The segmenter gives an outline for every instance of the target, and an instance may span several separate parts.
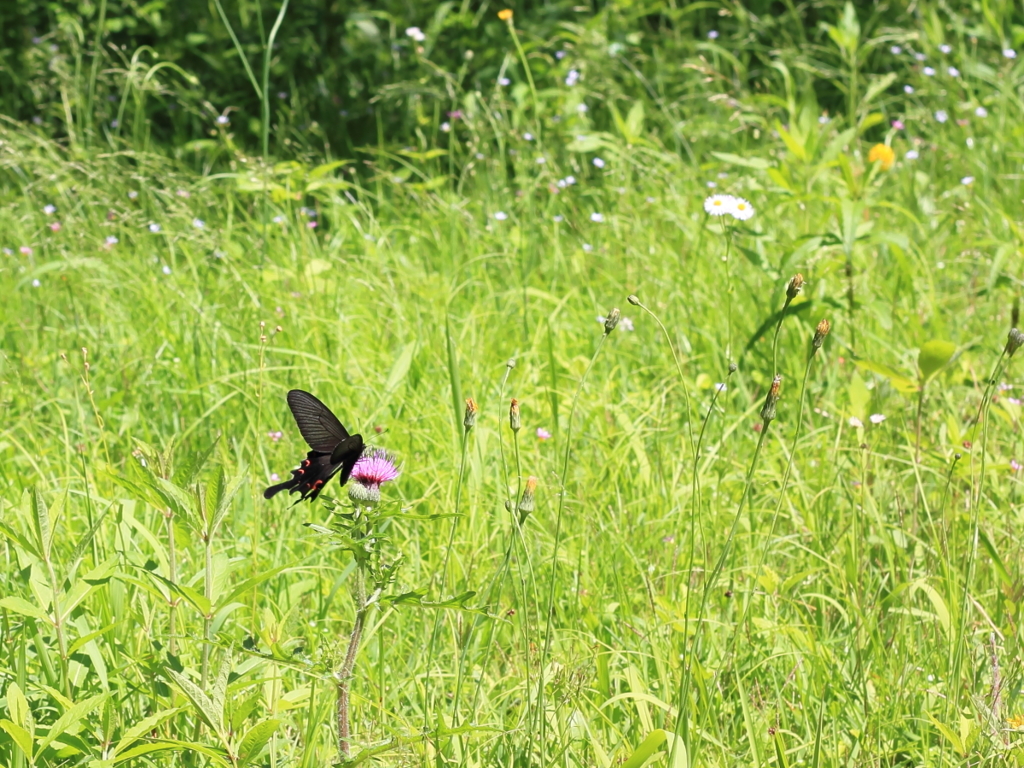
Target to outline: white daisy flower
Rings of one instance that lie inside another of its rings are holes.
[[[863,422],[858,418],[854,416],[849,417],[849,425],[852,427],[859,428],[863,427]]]
[[[945,123],[948,119],[948,113],[944,110],[937,110],[934,114],[935,119],[940,123]]]
[[[704,209],[707,214],[715,216],[720,216],[728,213],[732,213],[736,205],[737,199],[731,195],[715,194],[706,198],[704,202]]]
[[[975,110],[975,115],[980,118],[986,118],[988,115],[987,109],[982,106],[978,106]]]
[[[929,66],[927,66],[922,69],[924,75],[930,77],[934,76],[936,73],[935,69]]]
[[[598,212],[593,212],[590,216],[590,221],[597,223],[604,223],[604,215]]]
[[[746,221],[753,217],[755,212],[750,203],[746,200],[742,198],[735,198],[732,210],[729,211],[734,218],[741,221]]]
[[[870,415],[869,419],[871,423],[876,425],[881,423],[887,419],[885,415],[878,413]]]

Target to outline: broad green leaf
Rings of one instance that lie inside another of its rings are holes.
[[[85,717],[102,704],[110,694],[106,693],[79,702],[61,715],[50,728],[46,736],[40,739],[36,754],[37,761],[44,750],[56,739],[75,726]]]
[[[763,170],[773,166],[770,161],[757,157],[746,158],[732,153],[720,152],[711,152],[713,156],[722,161],[730,164],[757,170]]]
[[[868,405],[871,399],[871,392],[867,388],[863,378],[854,371],[848,386],[848,395],[850,403],[850,411],[851,415],[856,417],[863,422],[867,416]]]
[[[49,563],[52,544],[52,532],[49,511],[40,489],[36,486],[32,493],[32,507],[37,536],[37,544],[44,560]]]
[[[0,719],[0,728],[6,732],[29,759],[32,759],[32,736],[21,726],[6,719]]]
[[[886,365],[866,360],[855,360],[855,365],[861,369],[871,371],[887,378],[893,386],[898,391],[904,394],[916,393],[920,388],[919,383],[911,379],[900,372]]]
[[[931,722],[950,743],[955,751],[966,758],[966,752],[962,741],[957,733],[939,721],[932,715],[928,712],[928,717]]]
[[[890,72],[872,81],[864,95],[861,102],[863,106],[871,102],[874,98],[884,91],[894,82],[898,74],[894,72]]]
[[[322,177],[343,166],[350,164],[353,161],[347,160],[339,160],[322,164],[311,170],[308,175],[310,179],[317,179]]]
[[[230,509],[232,501],[248,478],[248,471],[246,465],[241,465],[238,473],[228,486],[224,486],[223,477],[219,482],[220,491],[216,500],[217,504],[211,529],[211,535],[217,532]]]
[[[8,712],[13,722],[27,730],[31,734],[34,730],[34,722],[28,702],[21,689],[14,681],[8,687],[6,693]]]
[[[645,112],[644,101],[641,99],[637,99],[629,110],[625,123],[625,130],[624,134],[628,142],[635,144],[642,139],[643,135]]]
[[[676,735],[663,729],[656,729],[651,732],[629,757],[621,764],[621,768],[642,768],[664,745],[670,754],[673,752],[672,746],[676,740]],[[670,768],[686,768],[688,761],[684,744],[680,741],[674,748],[674,758]]]
[[[922,382],[926,382],[948,364],[956,350],[956,346],[951,342],[939,340],[933,340],[926,343],[921,347],[918,358],[919,371]]]
[[[180,712],[181,707],[162,710],[139,721],[125,731],[114,748],[114,754],[118,755],[139,739],[147,735],[158,725],[165,720]]]
[[[919,580],[912,585],[912,592],[920,591],[924,593],[933,607],[937,618],[945,633],[948,637],[950,629],[950,615],[949,610],[944,600],[934,587],[923,580]]]
[[[0,599],[0,606],[16,613],[49,622],[50,618],[46,612],[23,598],[15,596],[11,596]]]
[[[281,721],[276,719],[269,719],[255,725],[247,731],[240,743],[238,754],[240,760],[239,765],[244,766],[257,757],[278,727]]]
[[[218,711],[210,697],[193,681],[181,674],[165,667],[165,673],[191,702],[197,713],[209,727],[217,733],[221,732],[222,721],[221,717],[222,711]]]

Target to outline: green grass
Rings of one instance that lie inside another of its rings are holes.
[[[202,144],[161,154],[129,140],[101,153],[7,120],[0,131],[0,367],[0,579],[0,763],[7,765],[323,765],[336,758],[335,683],[356,613],[350,594],[361,572],[341,541],[303,525],[327,523],[329,509],[262,498],[262,488],[294,467],[306,451],[283,398],[291,387],[314,391],[351,428],[398,455],[404,471],[384,492],[378,544],[384,565],[403,560],[380,608],[370,608],[352,682],[352,756],[385,764],[485,766],[736,766],[1020,765],[1024,744],[1008,721],[1020,714],[1022,609],[1020,359],[1002,354],[1021,288],[1021,71],[994,30],[962,36],[946,61],[930,14],[910,28],[817,36],[810,47],[786,46],[762,91],[691,81],[699,97],[622,110],[604,133],[588,122],[615,105],[588,89],[586,115],[563,82],[455,98],[466,115],[446,134],[438,111],[414,148],[383,142],[344,167],[312,154],[269,166],[234,144],[229,125]],[[726,234],[702,209],[708,181],[751,200],[758,213]],[[905,51],[884,88],[866,55],[896,43],[926,52],[940,73],[929,78]],[[850,96],[846,110],[826,123],[804,85],[818,77]],[[513,510],[528,476],[537,477],[536,508],[518,527]],[[739,40],[721,40],[701,66],[729,74],[728,52]],[[760,412],[776,371],[783,376],[776,418],[766,424]],[[891,143],[898,161],[887,171],[865,159],[876,141]],[[833,331],[808,363],[815,326],[826,317]],[[661,129],[685,113],[686,150]],[[788,280],[798,272],[808,281],[783,315]],[[511,397],[521,401],[522,431],[508,428]],[[474,428],[463,428],[466,397],[480,405]],[[598,320],[616,306],[624,317],[610,334]]]

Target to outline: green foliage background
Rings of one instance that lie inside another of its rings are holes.
[[[305,453],[283,400],[292,386],[315,391],[348,425],[399,456],[404,474],[383,490],[393,515],[377,534],[401,565],[391,596],[373,610],[353,680],[354,759],[391,764],[490,766],[998,766],[1024,763],[1022,740],[1021,358],[1004,354],[1009,328],[1020,320],[1024,140],[1024,16],[1013,2],[516,4],[511,26],[485,4],[290,4],[265,59],[280,7],[253,3],[46,4],[0,3],[0,763],[7,765],[324,765],[336,756],[334,678],[353,623],[351,553],[302,524],[325,524],[327,508],[264,501],[261,490]],[[744,196],[757,211],[748,222],[707,217],[702,203],[712,191]],[[536,509],[519,529],[509,513],[530,475],[538,478]],[[783,377],[777,419],[766,425],[759,412],[775,373]],[[834,330],[808,366],[808,343],[822,317]],[[472,395],[481,413],[464,443],[463,399]],[[521,400],[523,430],[509,430],[509,398]],[[893,150],[892,167],[868,160],[878,142]],[[606,339],[601,320],[615,306],[624,318]],[[787,306],[786,284],[798,272],[807,281]]]

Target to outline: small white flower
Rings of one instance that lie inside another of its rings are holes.
[[[574,86],[578,82],[580,75],[579,71],[575,69],[571,69],[568,73],[564,83],[568,86]]]
[[[645,199],[647,203],[651,204],[652,203],[656,202],[656,198],[652,196],[647,196]]]
[[[273,484],[273,482],[277,482],[280,480],[280,476],[276,473],[272,473],[270,476],[270,480]]]
[[[974,141],[973,137],[967,137],[965,141],[966,145],[969,149],[973,149],[975,145],[975,141]]]
[[[31,285],[32,283],[32,286],[37,288],[41,286],[41,283],[39,279],[33,279]]]
[[[553,216],[553,220],[557,223],[563,222],[564,218],[561,214],[557,214]]]
[[[980,118],[985,118],[988,116],[988,112],[986,108],[982,106],[978,106],[975,110],[975,115]]]
[[[481,152],[477,152],[476,154],[475,152],[475,157],[478,161],[479,160],[485,159],[486,156]]]
[[[818,120],[819,124],[824,125],[829,123],[830,119],[828,115],[823,115],[819,116]]]
[[[536,159],[536,163],[540,165],[542,165],[546,163],[546,158],[542,156]]]
[[[585,103],[581,103],[577,105],[576,109],[578,113],[583,114],[588,112],[588,107]]]
[[[1003,56],[1008,59],[1015,59],[1017,55],[1015,49],[1007,48],[1002,51]]]
[[[215,122],[219,125],[226,125],[230,122],[229,118],[225,115],[219,115]]]
[[[633,321],[627,317],[621,317],[619,324],[619,328],[624,331],[631,332],[635,330]]]
[[[732,210],[729,211],[734,218],[741,221],[746,221],[753,217],[755,212],[750,203],[746,200],[742,198],[735,198]]]
[[[131,190],[127,193],[130,200],[131,199],[136,199],[138,196],[139,192],[135,190]]]
[[[912,94],[916,91],[912,85],[906,84],[903,89],[906,94]]]
[[[532,133],[528,132],[527,132],[523,134],[523,137],[525,141],[532,141],[534,137]]]
[[[598,212],[593,212],[590,216],[590,221],[597,223],[604,223],[604,215]]]
[[[157,233],[161,231],[161,225],[155,223],[151,223],[148,227],[149,231],[153,233]]]
[[[718,187],[717,182],[713,181],[709,181],[705,183],[707,187],[713,189]]]
[[[966,176],[961,179],[961,184],[966,186],[972,184],[975,180],[973,176]]]
[[[47,215],[51,215],[56,212],[56,208],[53,204],[48,204],[43,208],[43,212]]]
[[[955,78],[960,76],[960,72],[955,66],[950,66],[947,71],[950,76]]]
[[[605,162],[601,157],[596,157],[592,160],[592,164],[596,167],[600,169],[605,167]]]
[[[165,265],[161,268],[164,275],[170,275],[172,270],[169,266]]]
[[[708,39],[712,39],[713,40],[718,38],[720,33],[716,30],[712,30],[708,32]]]
[[[879,424],[886,420],[886,416],[879,413],[875,413],[870,416],[869,419],[872,424]]]
[[[922,53],[916,53],[915,52],[914,57],[918,62],[922,62],[926,60],[926,55]]]
[[[576,184],[576,180],[574,176],[570,175],[564,178],[564,180],[567,186],[570,186]]]
[[[563,59],[567,54],[565,50],[560,50],[555,53],[555,56],[558,61],[559,60]]]
[[[582,247],[585,252],[590,252],[593,250],[593,246],[591,244],[587,243],[583,243]]]
[[[902,53],[902,49],[901,47],[897,45],[892,45],[894,46],[891,46],[890,50],[893,55],[898,55]]]
[[[495,213],[494,212],[493,217],[495,220],[502,221],[506,220],[509,216],[503,211],[499,211]]]
[[[911,149],[906,152],[905,157],[908,160],[916,160],[919,156],[919,151]]]
[[[201,229],[205,227],[205,223],[202,219],[198,218],[193,218],[192,224],[194,228]]]
[[[940,52],[944,54],[949,54],[953,48],[947,44],[941,44],[939,47]]]
[[[272,222],[276,224],[280,224],[284,222],[284,217],[280,215],[276,215],[278,216],[273,217]]]
[[[733,212],[737,199],[731,195],[715,194],[706,198],[704,202],[704,209],[707,214],[715,216],[720,216]]]
[[[422,42],[427,38],[419,27],[414,26],[406,29],[404,34],[417,42]]]
[[[502,86],[508,86],[511,82],[509,78],[505,77],[502,77],[498,79],[498,84]]]
[[[445,133],[450,132],[451,128],[451,124],[448,121],[444,122],[440,125],[440,130]]]
[[[713,386],[717,392],[726,392],[728,388],[725,383],[717,383]]]
[[[944,110],[937,110],[934,114],[934,118],[940,123],[945,123],[948,119],[948,113]]]
[[[862,421],[858,418],[852,415],[849,419],[849,425],[852,427],[859,428],[863,427]]]
[[[930,77],[934,76],[936,72],[935,69],[929,66],[927,66],[922,69],[924,75]]]
[[[112,235],[105,238],[105,244],[108,246],[112,246],[118,243],[119,239],[115,236]]]

